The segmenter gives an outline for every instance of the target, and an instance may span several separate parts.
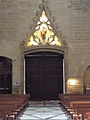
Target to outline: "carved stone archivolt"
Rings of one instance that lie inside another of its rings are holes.
[[[54,32],[58,37],[58,38],[61,42],[62,46],[58,48],[62,48],[67,47],[67,43],[65,39],[65,37],[59,29],[59,27],[55,21],[55,18],[54,18],[52,13],[48,6],[48,1],[46,0],[42,0],[41,5],[40,3],[35,13],[35,15],[32,19],[32,24],[31,22],[29,31],[26,36],[22,43],[19,45],[23,47],[25,51],[27,51],[27,47],[26,44],[25,46],[26,42],[30,36],[34,33],[35,29],[35,28],[40,17],[43,10],[45,10],[47,16],[51,24],[52,28]],[[28,50],[30,48],[31,49],[29,46]],[[40,46],[41,48],[41,45]],[[43,45],[42,46],[43,48]],[[50,46],[49,47],[50,49]]]
[[[54,18],[52,13],[48,6],[48,1],[46,0],[42,0],[42,1],[39,5],[36,11],[35,10],[35,15],[33,19],[32,17],[32,24],[31,22],[29,31],[20,45],[21,53],[21,60],[22,62],[21,67],[23,70],[23,66],[24,62],[23,64],[24,59],[24,55],[28,54],[29,53],[44,51],[56,52],[59,53],[64,54],[64,62],[65,74],[64,72],[65,76],[65,82],[68,78],[68,46],[66,40],[66,36],[63,35],[59,28],[59,27],[55,21],[55,18]],[[49,21],[50,21],[53,31],[58,38],[61,42],[61,46],[54,45],[44,44],[46,45],[40,44],[36,46],[32,45],[33,46],[26,46],[26,43],[28,39],[35,31],[35,29],[37,25],[37,23],[41,15],[43,10],[45,10],[47,16]],[[22,76],[24,76],[24,72],[22,70],[21,75]],[[22,79],[21,83],[24,84],[24,79]],[[66,88],[65,86],[65,91],[67,90],[66,86],[67,87],[65,84]],[[22,88],[23,90],[23,87]]]

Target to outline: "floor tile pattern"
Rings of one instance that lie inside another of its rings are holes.
[[[53,101],[45,101],[39,102],[41,101],[37,101],[33,102],[35,101],[31,101],[30,100],[29,105],[25,110],[23,114],[19,116],[19,120],[68,120],[67,117],[66,113],[65,112],[61,106],[59,101],[55,101],[51,100]]]

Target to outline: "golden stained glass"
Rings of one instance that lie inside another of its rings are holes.
[[[51,24],[46,15],[45,11],[43,10],[40,18],[35,29],[35,31],[33,35],[29,37],[27,44],[27,46],[36,45],[43,44],[43,45],[47,44],[61,46],[61,43],[58,38],[53,31],[52,26],[51,28]]]

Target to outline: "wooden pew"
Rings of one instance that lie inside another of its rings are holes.
[[[15,93],[15,95],[11,94],[6,95],[8,94],[6,94],[2,95],[4,94],[0,94],[0,119],[6,119],[4,120],[8,119],[15,120],[18,115],[19,115],[21,111],[25,109],[25,108],[28,104],[28,99],[30,96],[29,95],[19,94],[16,95]]]
[[[60,94],[59,97],[61,101],[62,104],[69,114],[70,114],[72,118],[76,120],[80,119],[84,120],[84,118],[90,119],[89,118],[90,116],[89,112],[90,114],[90,95],[88,94],[78,94],[72,95],[74,94],[68,94],[70,95],[67,94],[63,95],[65,94]]]

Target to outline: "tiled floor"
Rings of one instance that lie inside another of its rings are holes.
[[[23,114],[18,118],[21,120],[67,120],[67,118],[65,112],[65,110],[64,112],[61,106],[60,107],[59,101],[45,101],[41,102],[37,101],[37,102],[30,101],[29,106],[30,107],[27,107]]]

